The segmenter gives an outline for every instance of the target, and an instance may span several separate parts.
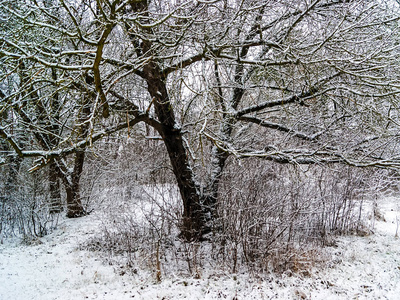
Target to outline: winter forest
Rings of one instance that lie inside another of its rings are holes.
[[[69,234],[80,241],[74,248],[97,255],[104,264],[112,265],[116,276],[147,276],[154,286],[180,279],[184,286],[204,278],[246,276],[248,281],[269,278],[313,278],[313,268],[325,269],[335,260],[325,253],[349,238],[371,238],[376,230],[373,224],[385,226],[384,203],[392,198],[395,232],[390,239],[394,241],[400,222],[399,182],[400,157],[400,7],[396,0],[195,0],[0,0],[0,243],[0,268],[2,252],[18,238],[17,247],[39,247],[69,223]],[[230,299],[278,299],[271,296],[229,294]],[[290,291],[292,299],[307,299],[311,296],[303,288]],[[217,293],[206,299],[225,298]],[[397,259],[397,275],[400,281],[400,263]],[[175,294],[161,299],[180,298]],[[142,299],[157,299],[153,294]]]

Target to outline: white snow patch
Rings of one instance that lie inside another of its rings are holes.
[[[100,226],[99,215],[94,214],[80,219],[62,219],[57,229],[51,234],[39,240],[37,244],[26,246],[5,239],[4,244],[0,244],[0,299],[20,300],[45,299],[186,299],[356,299],[400,299],[400,240],[395,236],[400,222],[400,210],[395,197],[379,201],[378,206],[385,219],[380,221],[371,219],[369,225],[375,234],[363,237],[357,236],[340,237],[337,247],[326,248],[327,252],[332,258],[325,269],[314,269],[309,277],[294,274],[293,276],[277,275],[252,276],[245,274],[235,276],[214,270],[207,274],[203,274],[201,279],[185,278],[166,278],[160,283],[156,283],[154,277],[150,272],[140,271],[136,274],[121,275],[117,266],[106,265],[98,253],[78,249],[79,245],[95,235]]]

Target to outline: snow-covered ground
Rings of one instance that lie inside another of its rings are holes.
[[[28,246],[6,240],[0,246],[0,300],[63,299],[326,299],[400,299],[400,241],[395,235],[400,222],[400,202],[395,197],[379,200],[379,208],[386,221],[370,219],[367,224],[374,234],[365,236],[346,236],[338,239],[337,246],[325,249],[329,258],[325,268],[314,268],[309,276],[267,275],[260,277],[241,275],[233,276],[229,274],[209,274],[200,279],[188,278],[164,278],[161,283],[155,282],[155,278],[144,271],[130,275],[119,271],[117,266],[106,264],[98,253],[82,250],[79,246],[95,234],[100,225],[99,217],[95,214],[79,219],[63,219],[53,233]]]

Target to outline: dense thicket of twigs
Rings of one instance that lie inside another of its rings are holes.
[[[39,0],[0,0],[0,167],[1,185],[0,230],[2,235],[17,233],[27,236],[42,236],[53,227],[61,211],[71,218],[84,216],[111,199],[109,211],[115,226],[104,226],[104,243],[110,249],[121,246],[130,254],[140,251],[156,258],[156,269],[160,269],[160,257],[186,247],[188,268],[192,271],[201,262],[196,255],[206,253],[235,272],[243,265],[260,269],[280,269],[289,264],[300,245],[331,244],[331,235],[360,230],[361,201],[393,188],[400,165],[399,146],[400,42],[399,29],[400,11],[395,1],[333,0],[260,1],[246,0],[175,1],[153,0]]]
[[[123,272],[136,272],[140,270],[156,270],[159,263],[163,277],[178,273],[200,276],[205,272],[219,269],[234,273],[242,271],[261,272],[308,272],[311,267],[322,262],[321,246],[335,246],[335,236],[345,234],[371,234],[365,226],[366,218],[371,217],[364,210],[365,202],[369,205],[380,197],[397,192],[397,178],[393,178],[393,173],[382,170],[337,166],[313,166],[305,168],[289,165],[280,165],[255,159],[244,161],[235,159],[231,160],[221,181],[221,197],[218,203],[218,220],[204,241],[185,243],[180,236],[182,209],[179,202],[179,192],[174,181],[167,157],[154,155],[162,152],[161,142],[145,141],[133,144],[129,141],[119,148],[111,147],[108,162],[98,158],[91,162],[90,170],[99,165],[99,160],[105,164],[99,170],[99,176],[93,191],[94,199],[100,199],[102,203],[91,203],[95,206],[106,208],[102,218],[102,234],[81,247],[103,252],[110,263],[121,265]],[[147,163],[144,173],[137,170],[143,163],[143,158]],[[143,152],[143,145],[152,152]],[[127,162],[126,157],[133,158]],[[147,159],[150,155],[154,160]]]

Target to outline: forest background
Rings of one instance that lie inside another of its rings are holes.
[[[111,200],[114,225],[105,228],[101,246],[113,252],[142,253],[153,256],[157,270],[160,256],[185,246],[187,269],[196,274],[196,255],[201,247],[210,247],[209,257],[216,262],[230,265],[233,273],[244,267],[259,271],[297,269],[300,256],[312,256],[317,246],[334,244],[334,235],[349,233],[365,234],[362,211],[364,200],[377,200],[380,195],[397,192],[399,160],[399,5],[390,1],[303,0],[289,1],[267,0],[154,1],[146,0],[16,1],[0,0],[0,120],[1,170],[0,233],[2,237],[19,235],[29,242],[54,230],[61,213],[71,218],[85,216]]]

